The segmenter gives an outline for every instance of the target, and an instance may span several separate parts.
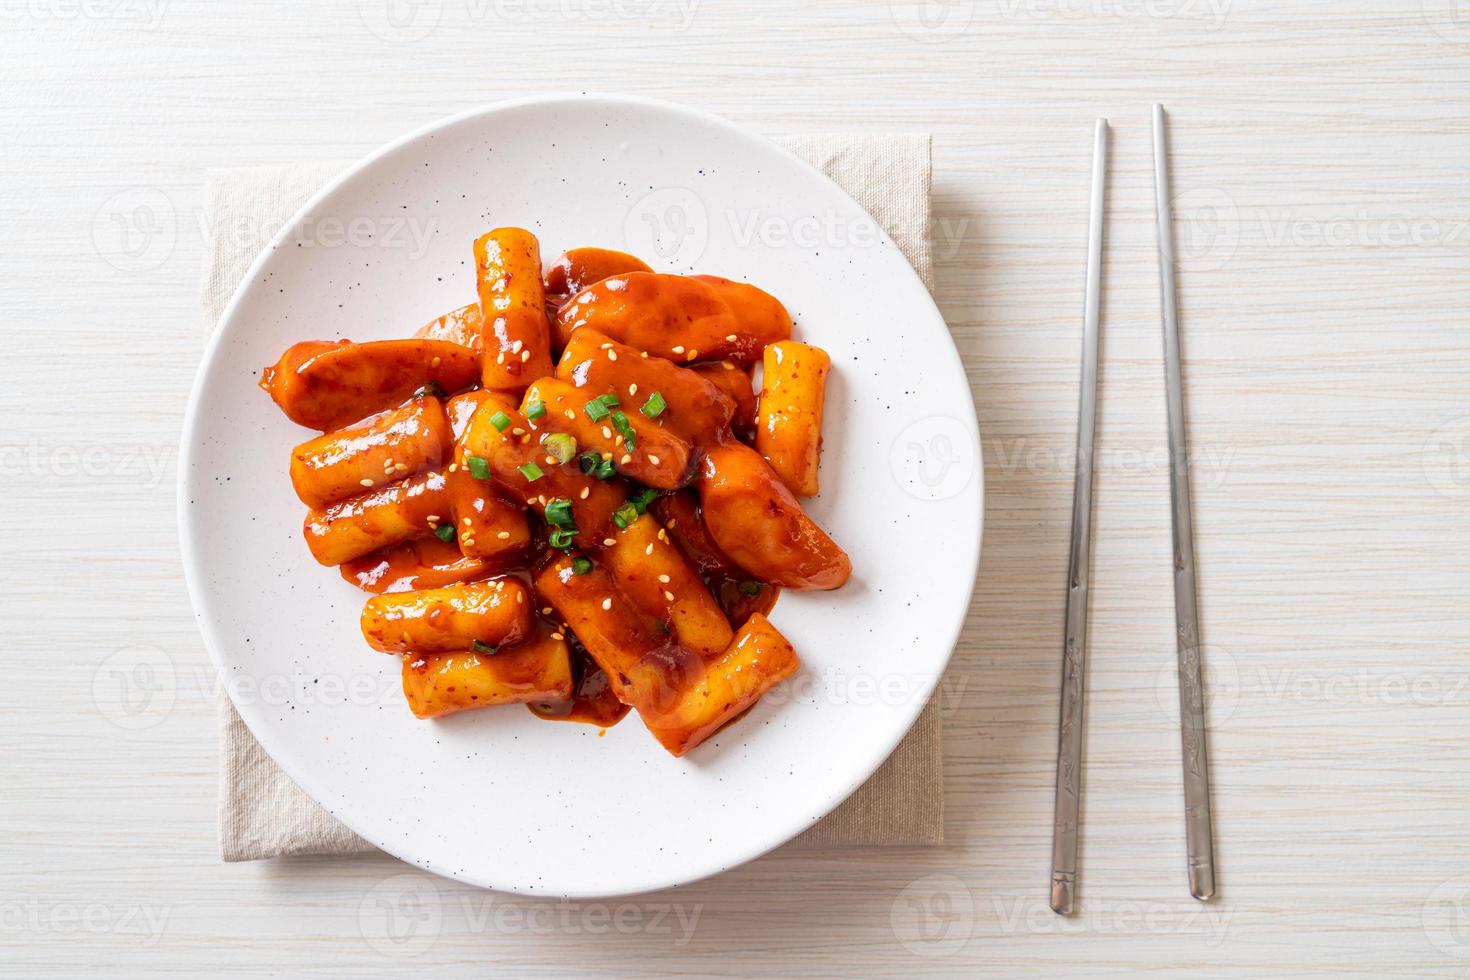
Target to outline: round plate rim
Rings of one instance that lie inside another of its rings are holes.
[[[471,119],[524,108],[574,102],[599,103],[671,113],[762,145],[828,185],[871,221],[871,214],[834,180],[781,145],[717,115],[677,103],[626,94],[578,92],[544,94],[489,103],[435,120],[379,147],[342,169],[299,208],[257,255],[226,304],[202,354],[190,392],[181,433],[176,498],[181,557],[188,594],[202,638],[216,671],[228,670],[214,623],[209,615],[211,594],[203,587],[196,544],[189,516],[189,482],[205,378],[233,324],[234,317],[271,254],[321,202],[382,158],[435,133]],[[968,397],[968,414],[963,420],[971,440],[971,458],[976,461],[974,481],[960,493],[970,498],[976,518],[974,537],[956,566],[967,571],[971,587],[941,637],[946,641],[943,662],[913,700],[906,725],[893,727],[895,734],[869,764],[853,767],[854,776],[820,816],[712,864],[623,887],[606,887],[558,893],[566,899],[599,899],[638,895],[698,881],[752,861],[786,843],[837,808],[873,775],[910,731],[949,664],[973,599],[984,534],[984,463],[972,394],[967,381],[962,385]],[[444,877],[500,892],[547,897],[547,892],[494,882],[474,873],[449,869],[389,845],[378,848],[406,863]],[[268,747],[278,740],[251,722],[252,710],[235,703],[236,712],[251,733],[292,782],[316,802],[322,797],[312,789],[314,780]],[[964,364],[932,295],[905,258],[903,264],[929,302],[934,318],[944,327],[949,367],[965,378]],[[332,811],[331,816],[365,839],[371,838],[350,812]]]

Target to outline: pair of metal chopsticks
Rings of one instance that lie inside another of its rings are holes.
[[[1175,282],[1175,262],[1164,110],[1155,104],[1152,119],[1157,233],[1169,438],[1175,610],[1189,892],[1204,901],[1216,894],[1194,557]],[[1072,914],[1075,904],[1081,788],[1092,497],[1108,125],[1099,119],[1095,132],[1091,193],[1076,470],[1066,608],[1055,796],[1050,906],[1057,914]]]

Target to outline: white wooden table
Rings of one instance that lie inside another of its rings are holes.
[[[1115,975],[1470,976],[1470,282],[1470,14],[1453,0],[1301,0],[824,0],[417,0],[315,3],[16,0],[0,4],[0,317],[4,333],[0,611],[9,668],[0,698],[0,974],[470,973]],[[213,683],[182,586],[172,501],[177,434],[204,333],[197,306],[201,175],[208,167],[354,156],[441,115],[508,96],[608,88],[685,101],[770,133],[930,130],[934,135],[939,299],[972,376],[987,460],[986,542],[970,623],[945,686],[948,844],[942,848],[775,854],[713,880],[625,902],[556,906],[423,878],[385,857],[224,866],[216,860]],[[1146,108],[1155,99],[1171,107],[1204,637],[1209,673],[1221,896],[1207,907],[1185,895],[1174,698],[1163,403]],[[1113,120],[1081,915],[1061,922],[1045,906],[1063,581],[1068,527],[1090,124],[1101,114]],[[173,665],[172,680],[140,670],[153,661]]]

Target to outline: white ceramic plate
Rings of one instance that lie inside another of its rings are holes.
[[[873,773],[909,729],[945,668],[967,608],[979,555],[982,500],[979,442],[968,385],[946,326],[911,266],[861,209],[831,181],[788,153],[717,118],[672,105],[621,97],[556,97],[500,104],[432,125],[366,158],[317,196],[257,259],[223,316],[196,381],[183,434],[180,503],[184,564],[204,638],[244,721],[297,784],[367,841],[431,871],[501,890],[572,897],[612,896],[677,885],[738,865],[790,839],[828,813]],[[804,673],[771,693],[745,718],[681,760],[670,757],[632,715],[601,737],[595,727],[540,721],[519,705],[465,713],[436,722],[416,721],[402,702],[398,659],[369,651],[357,630],[364,595],[312,560],[299,531],[305,508],[293,496],[286,472],[289,448],[311,434],[291,424],[255,385],[259,370],[297,340],[394,338],[475,297],[471,242],[485,228],[519,224],[538,233],[547,259],[571,246],[596,245],[632,250],[663,271],[696,270],[754,282],[782,300],[796,318],[797,336],[831,352],[821,495],[808,510],[853,557],[854,578],[838,593],[784,594],[771,617],[804,660]]]

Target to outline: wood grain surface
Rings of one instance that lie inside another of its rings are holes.
[[[155,0],[0,1],[0,316],[4,332],[0,607],[9,671],[0,698],[0,975],[681,975],[1470,976],[1470,385],[1470,12],[1454,0],[927,0],[445,0],[216,4]],[[385,857],[220,865],[215,837],[214,681],[182,585],[173,492],[181,417],[204,335],[197,302],[202,174],[210,167],[350,157],[446,114],[508,96],[612,89],[688,102],[768,133],[933,132],[938,295],[972,380],[987,456],[986,542],[971,617],[944,687],[947,839],[945,847],[776,853],[705,883],[621,902],[566,904],[499,896],[428,878]],[[1220,872],[1220,898],[1200,906],[1185,891],[1172,635],[1165,428],[1146,107],[1157,99],[1171,108],[1181,300]],[[1045,908],[1057,693],[1076,402],[1089,138],[1095,116],[1112,120],[1080,915],[1062,922]]]

